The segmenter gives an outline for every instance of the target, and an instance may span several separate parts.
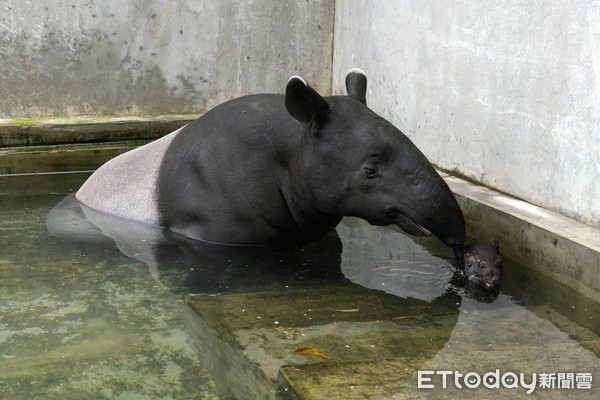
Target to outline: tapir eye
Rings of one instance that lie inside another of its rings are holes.
[[[364,166],[363,171],[368,178],[372,178],[376,176],[377,175],[377,171],[374,168],[370,167],[365,167]]]

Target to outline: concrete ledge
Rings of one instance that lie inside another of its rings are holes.
[[[124,152],[163,136],[197,119],[201,114],[169,114],[165,115],[139,116],[84,116],[61,118],[0,119],[0,175],[94,170],[107,161]]]
[[[216,373],[212,376],[223,398],[255,399],[345,399],[386,398],[413,384],[416,371],[446,345],[458,318],[461,298],[451,295],[443,296],[431,303],[420,300],[400,297],[346,282],[321,286],[307,285],[303,287],[248,293],[235,293],[216,296],[192,296],[186,298],[186,322],[203,354],[206,367]],[[300,355],[298,349],[324,349],[321,357],[310,354]]]
[[[165,135],[198,118],[201,114],[168,114],[166,115],[134,116],[86,116],[55,118],[0,119],[0,147],[31,146],[43,146],[79,143],[92,143],[131,140],[151,140]]]
[[[457,197],[467,222],[467,235],[482,240],[499,239],[501,246],[501,253],[559,282],[596,302],[600,302],[600,231],[584,224],[534,205],[468,182],[456,177],[441,173]]]
[[[81,171],[93,171],[109,160],[123,153],[139,146],[147,142],[136,141],[132,142],[108,143],[89,145],[67,145],[19,147],[0,149],[0,176],[6,175],[49,173],[55,173]]]

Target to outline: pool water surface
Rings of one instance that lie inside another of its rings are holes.
[[[216,399],[222,397],[221,382],[209,373],[210,366],[183,321],[183,296],[191,294],[220,295],[289,290],[305,291],[320,285],[355,284],[435,308],[440,299],[453,299],[455,306],[445,342],[429,351],[421,351],[420,370],[446,370],[483,373],[496,370],[529,374],[568,373],[600,379],[600,306],[505,259],[504,280],[501,291],[487,296],[466,292],[449,284],[452,274],[449,250],[435,240],[415,240],[394,229],[373,227],[357,219],[345,218],[335,232],[319,243],[277,253],[269,250],[229,248],[215,250],[184,241],[149,243],[155,232],[140,240],[146,232],[101,238],[77,233],[64,236],[49,233],[46,219],[50,211],[83,183],[90,173],[0,176],[0,397],[15,399],[184,399]],[[592,388],[537,388],[532,398],[596,398],[598,382],[592,382]],[[417,386],[416,371],[410,371],[410,378],[395,398],[420,398],[432,394]],[[502,393],[511,398],[526,394],[522,388]],[[110,233],[116,226],[110,222],[96,232]],[[355,309],[344,309],[336,314],[351,313]],[[461,390],[451,386],[445,394]],[[415,337],[414,349],[423,344]],[[469,397],[470,392],[462,390],[459,395]]]

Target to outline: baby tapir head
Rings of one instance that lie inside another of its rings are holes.
[[[493,240],[488,243],[477,241],[469,245],[465,246],[461,264],[457,266],[462,272],[464,278],[473,283],[488,288],[492,288],[497,286],[501,283],[502,275],[502,262],[499,250],[499,244],[497,240]]]
[[[465,226],[463,214],[450,189],[423,154],[401,131],[369,109],[366,104],[367,79],[361,70],[351,70],[346,77],[347,96],[322,97],[299,77],[291,77],[286,88],[285,103],[288,113],[302,124],[302,168],[303,178],[308,188],[305,192],[306,200],[324,214],[361,217],[373,225],[397,225],[408,233],[417,236],[436,236],[450,247],[462,247],[465,240]]]

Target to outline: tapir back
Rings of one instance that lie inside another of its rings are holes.
[[[299,236],[283,192],[290,193],[287,170],[292,149],[298,140],[297,122],[290,117],[284,106],[284,95],[265,94],[241,97],[217,106],[192,123],[158,140],[114,158],[99,168],[76,194],[77,199],[86,206],[105,213],[129,220],[165,227],[184,236],[209,241],[233,243],[265,243],[277,241],[288,230]]]
[[[285,197],[291,192],[289,177],[289,165],[299,143],[298,123],[285,111],[283,95],[264,94],[238,98],[216,107],[199,119],[185,128],[174,140],[165,155],[160,169],[158,185],[158,204],[163,226],[184,236],[211,241],[231,243],[269,243],[301,237],[290,210],[290,199]]]

